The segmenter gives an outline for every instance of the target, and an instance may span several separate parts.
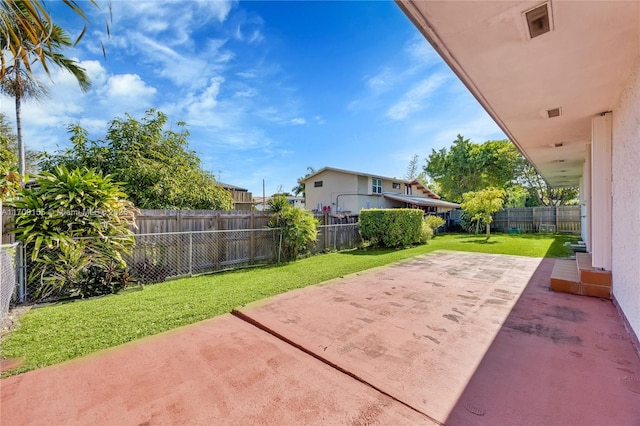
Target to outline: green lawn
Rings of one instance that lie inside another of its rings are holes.
[[[230,312],[234,307],[294,289],[304,287],[352,273],[392,263],[441,249],[539,257],[564,257],[570,254],[563,245],[567,241],[574,241],[577,237],[554,235],[492,235],[490,240],[465,234],[438,236],[427,245],[401,250],[379,249],[355,250],[312,257],[285,265],[255,268],[178,280],[147,286],[143,290],[33,309],[22,319],[20,328],[9,334],[2,342],[2,358],[25,357],[26,364],[10,373],[15,374],[57,363],[140,338]]]

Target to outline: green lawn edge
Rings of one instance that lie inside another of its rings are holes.
[[[465,251],[535,257],[565,257],[572,254],[563,243],[576,240],[577,236],[530,234],[512,235],[502,234],[492,235],[488,242],[483,236],[464,234],[438,235],[426,245],[403,249],[362,249],[318,255],[287,264],[268,266],[175,280],[147,286],[143,290],[49,306],[33,309],[22,318],[20,326],[2,339],[0,357],[5,358],[25,358],[25,365],[3,373],[2,378],[62,362],[108,348],[231,312],[233,308],[288,291],[313,285],[354,273],[387,265],[439,250]]]

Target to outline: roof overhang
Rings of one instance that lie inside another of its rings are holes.
[[[557,187],[578,185],[591,136],[591,118],[599,114],[613,110],[632,69],[640,54],[640,1],[440,1],[396,0],[397,3],[505,133],[551,185]],[[531,39],[525,13],[546,2],[550,9],[551,31]],[[557,108],[561,115],[550,118],[549,111]]]

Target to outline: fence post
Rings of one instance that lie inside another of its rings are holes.
[[[26,271],[26,248],[24,243],[20,242],[16,248],[16,254],[18,289],[18,295],[20,304],[26,301],[27,292]]]
[[[510,209],[508,208],[506,209],[507,213],[507,227],[506,231],[509,232],[511,230],[510,213]]]
[[[256,212],[252,211],[250,217],[250,245],[249,249],[250,253],[250,264],[254,264],[255,262],[256,243],[255,232],[255,213]]]
[[[555,231],[558,232],[559,230],[558,210],[558,206],[555,206]]]
[[[193,257],[193,234],[191,231],[189,234],[189,264],[188,262],[189,268],[189,275],[192,275]]]
[[[330,239],[329,234],[329,228],[327,224],[325,224],[324,228],[323,226],[324,240],[324,245],[325,251],[330,249],[329,248]]]

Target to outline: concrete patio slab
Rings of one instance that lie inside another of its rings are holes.
[[[444,424],[637,424],[640,420],[640,395],[635,390],[640,370],[640,361],[610,301],[549,292],[549,279],[554,261],[521,257],[452,252],[436,252],[431,255],[282,295],[244,307],[236,314],[260,327],[293,343]]]
[[[136,425],[293,424],[433,424],[424,416],[250,325],[229,315],[141,340],[74,361],[0,380],[1,405],[0,422],[3,426],[16,425]]]
[[[233,316],[227,315],[117,347],[88,357],[0,380],[0,421],[1,425],[74,424],[136,425],[179,424],[371,424],[532,425],[640,425],[640,361],[617,312],[609,300],[551,292],[548,287],[554,260],[454,252],[440,252],[278,296],[240,308]]]

